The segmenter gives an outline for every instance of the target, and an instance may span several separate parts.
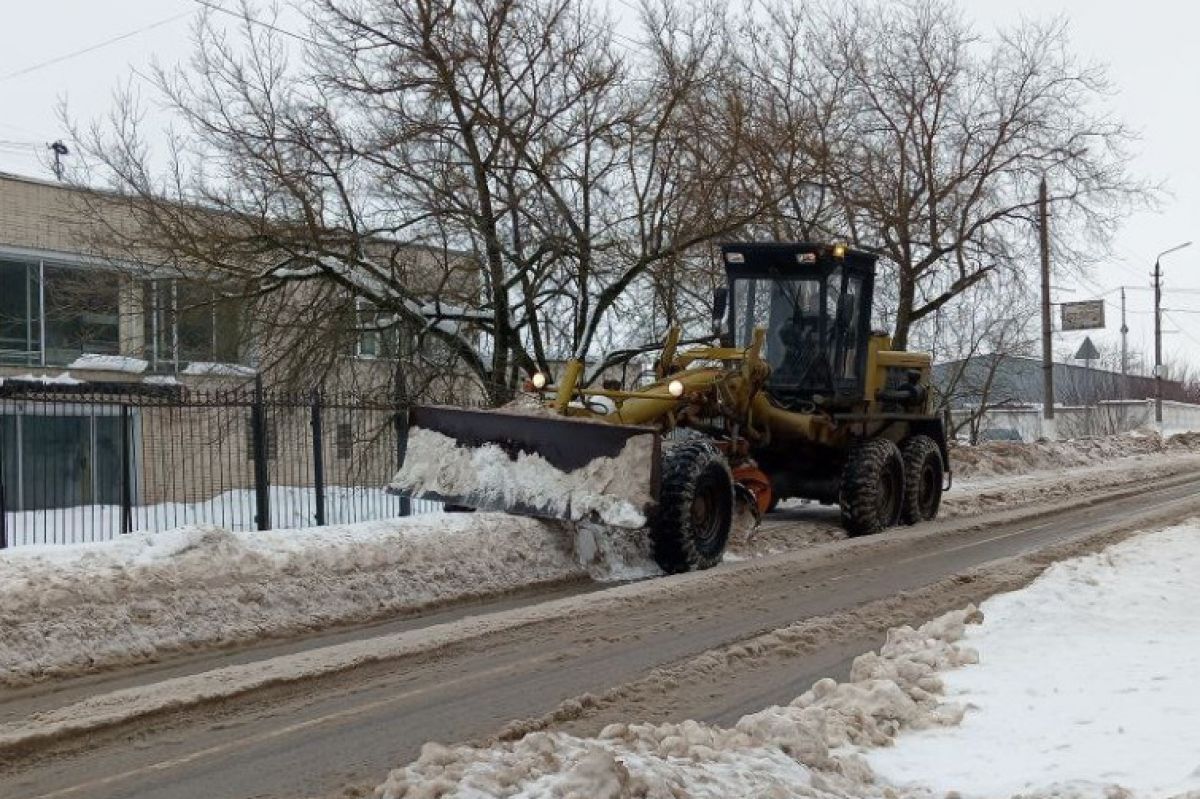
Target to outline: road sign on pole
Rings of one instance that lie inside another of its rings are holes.
[[[1061,328],[1064,331],[1098,329],[1105,327],[1104,300],[1092,300],[1061,304]]]
[[[1086,337],[1075,354],[1073,359],[1077,360],[1090,361],[1099,359],[1100,354],[1090,337]]]

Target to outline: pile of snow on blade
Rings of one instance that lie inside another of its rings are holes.
[[[903,729],[957,724],[964,709],[941,703],[939,671],[977,661],[973,651],[959,644],[965,625],[982,620],[974,607],[946,614],[916,630],[906,627],[892,630],[882,651],[858,657],[846,684],[824,679],[788,705],[745,716],[732,729],[691,721],[674,724],[613,724],[592,739],[551,732],[534,732],[515,742],[483,748],[426,744],[416,762],[392,772],[376,793],[383,799],[430,797],[584,797],[602,799],[624,797],[714,799],[737,796],[808,797],[885,796],[858,749],[887,745]]]
[[[868,759],[877,773],[900,785],[920,784],[940,795],[953,790],[965,796],[1037,796],[1108,797],[1200,795],[1200,690],[1196,689],[1200,660],[1200,593],[1196,589],[1196,575],[1200,573],[1200,522],[1135,537],[1099,553],[1054,564],[1025,589],[991,598],[982,605],[987,622],[969,631],[964,640],[979,652],[980,664],[945,676],[946,697],[970,706],[960,727],[901,735],[893,748],[872,752]]]
[[[414,427],[410,432],[404,463],[390,487],[417,496],[428,494],[457,498],[472,506],[492,510],[512,508],[536,508],[539,515],[579,521],[594,518],[608,525],[638,529],[646,524],[644,510],[652,500],[649,493],[653,466],[653,435],[633,436],[616,458],[596,458],[585,467],[566,474],[537,454],[520,453],[515,461],[495,443],[476,447],[458,447],[454,439],[434,431]]]
[[[239,533],[212,526],[196,526],[159,533],[139,533],[96,544],[34,546],[0,552],[0,685],[12,685],[157,659],[166,653],[214,648],[384,617],[460,599],[586,576],[625,578],[649,570],[617,533],[590,530],[581,545],[572,526],[542,520],[481,514],[440,514],[343,526]]]

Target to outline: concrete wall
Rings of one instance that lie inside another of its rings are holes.
[[[1064,406],[1055,408],[1055,438],[1061,439],[1100,435],[1110,435],[1142,428],[1156,428],[1153,400],[1104,401],[1092,406]],[[1026,442],[1043,437],[1046,431],[1040,406],[1022,406],[990,409],[979,421],[979,429],[997,428],[1017,430]],[[1164,400],[1162,432],[1167,435],[1183,432],[1200,431],[1200,405]],[[954,411],[955,424],[966,421],[970,416],[968,411]],[[965,428],[960,435],[969,432]]]

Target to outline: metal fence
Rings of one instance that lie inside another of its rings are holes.
[[[438,505],[389,494],[385,489],[402,456],[404,417],[389,398],[366,395],[287,394],[261,390],[199,391],[177,385],[45,383],[9,380],[0,389],[0,547],[107,540],[132,531],[157,531],[189,524],[213,524],[235,530],[290,528],[373,520],[436,510]]]

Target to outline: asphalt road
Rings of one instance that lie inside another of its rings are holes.
[[[350,672],[263,692],[73,741],[0,766],[0,798],[17,799],[60,797],[167,799],[328,796],[348,785],[365,786],[380,782],[388,769],[412,760],[425,740],[468,741],[492,736],[510,720],[547,713],[563,700],[641,678],[656,666],[680,662],[705,651],[801,620],[826,616],[919,589],[981,565],[1109,531],[1150,527],[1200,513],[1200,474],[1123,488],[1120,495],[1074,507],[1032,509],[890,531],[884,535],[726,565],[703,575],[661,579],[655,592],[620,603],[620,611],[581,611],[498,635],[475,639],[429,654],[362,667]],[[697,718],[726,723],[769,704],[789,700],[821,676],[843,676],[853,656],[878,644],[875,633],[841,638],[834,636],[817,651],[748,673],[745,680],[715,681],[683,695],[605,711],[642,714],[655,720]],[[97,689],[96,681],[65,685],[57,694],[34,692],[14,698],[0,709],[8,717]],[[546,595],[534,595],[397,623],[418,625],[461,613],[491,614],[509,606],[547,601]],[[173,671],[203,668],[203,660],[127,674],[119,680],[153,680]],[[320,646],[332,640],[328,636],[224,657],[251,660],[287,648]],[[387,626],[372,625],[336,634],[367,639]],[[555,597],[592,590],[580,585],[558,588]],[[563,726],[586,730],[587,722]]]

